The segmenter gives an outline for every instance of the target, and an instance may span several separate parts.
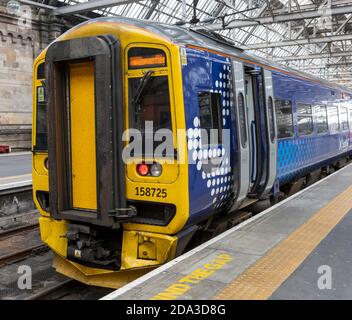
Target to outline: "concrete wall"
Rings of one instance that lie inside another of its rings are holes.
[[[57,23],[42,9],[21,6],[19,10],[14,10],[14,7],[9,6],[7,0],[0,0],[0,145],[3,144],[9,145],[13,148],[30,148],[31,142],[32,102],[32,68],[35,57],[54,39],[61,33],[62,27],[59,23]]]

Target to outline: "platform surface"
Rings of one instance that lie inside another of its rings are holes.
[[[31,173],[32,169],[31,158],[31,152],[17,152],[19,153],[1,154],[0,157],[0,190],[10,189],[12,188],[26,186],[32,184],[32,177]]]
[[[183,255],[156,269],[123,287],[102,298],[107,300],[142,299],[161,300],[184,299],[352,299],[352,228],[352,164],[344,168],[304,190]]]

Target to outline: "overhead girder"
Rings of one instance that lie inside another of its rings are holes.
[[[283,23],[302,20],[318,18],[322,17],[322,9],[320,8],[311,10],[279,14],[272,16],[259,17],[254,19],[235,20],[229,23],[225,27],[225,29],[238,28],[248,27],[252,26]],[[342,15],[352,13],[352,5],[344,5],[346,6],[341,6],[329,8],[329,15],[333,16],[338,15]],[[214,23],[216,24],[207,25],[207,29],[214,31],[224,29],[222,23]],[[201,28],[204,26],[194,27],[196,28]]]

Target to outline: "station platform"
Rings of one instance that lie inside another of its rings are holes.
[[[257,215],[177,258],[102,298],[102,300],[182,300],[223,299],[227,300],[248,299],[352,299],[352,239],[351,235],[352,225],[352,164],[342,169]]]
[[[1,154],[0,157],[0,191],[10,189],[22,187],[26,187],[32,185],[32,177],[31,170],[32,172],[31,159],[31,152],[17,152],[19,153]]]

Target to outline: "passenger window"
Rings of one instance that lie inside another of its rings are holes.
[[[335,133],[340,130],[339,119],[338,111],[338,107],[333,105],[328,105],[328,119],[330,127],[330,131],[333,133]]]
[[[323,133],[328,132],[328,126],[327,113],[326,106],[324,105],[318,105],[316,106],[315,107],[315,113],[316,119],[317,133]]]
[[[244,97],[242,93],[239,93],[238,98],[238,110],[239,114],[238,115],[239,119],[240,131],[241,136],[240,138],[242,147],[245,148],[247,144],[247,130],[246,126],[245,109]]]
[[[340,109],[340,119],[339,117],[340,123],[340,127],[343,131],[345,130],[349,130],[348,119],[347,107],[341,106]]]
[[[271,142],[274,142],[275,136],[275,121],[274,108],[273,101],[272,97],[269,97],[268,100],[268,106],[269,122],[269,126],[270,136]]]
[[[200,121],[201,137],[202,145],[213,144],[220,144],[222,141],[222,127],[220,111],[220,100],[221,96],[219,93],[207,92],[198,92],[199,111]]]
[[[290,100],[284,100],[276,99],[275,102],[276,119],[278,134],[278,138],[286,138],[293,137],[294,133],[293,123],[292,104]]]
[[[310,104],[308,104],[298,103],[297,107],[298,121],[298,132],[299,136],[309,135],[313,133],[313,122],[312,109]]]
[[[352,128],[352,107],[350,104],[349,109],[349,125],[351,131]]]

